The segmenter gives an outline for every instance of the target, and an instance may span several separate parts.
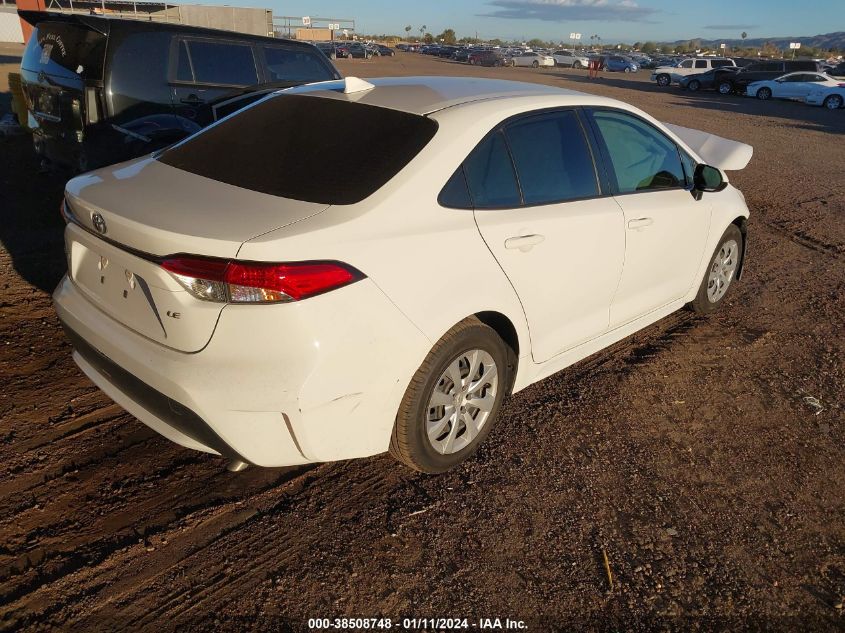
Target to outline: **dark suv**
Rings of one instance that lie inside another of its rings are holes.
[[[790,72],[804,71],[819,72],[819,64],[813,61],[795,60],[778,60],[752,63],[737,72],[732,72],[717,73],[714,82],[718,92],[725,95],[735,93],[743,94],[747,86],[753,82],[774,79]]]
[[[481,50],[470,53],[468,57],[468,62],[473,65],[488,66],[498,67],[506,64],[505,57],[499,52],[495,50]]]
[[[323,53],[311,44],[181,25],[83,15],[70,15],[20,11],[21,18],[36,27],[23,54],[21,71],[24,94],[35,128],[33,136],[37,152],[47,160],[83,171],[148,153],[169,145],[278,88],[340,78],[339,73]]]

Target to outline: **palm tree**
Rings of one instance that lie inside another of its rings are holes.
[[[406,40],[409,34],[412,29],[412,27],[411,25],[407,25],[405,28],[406,36]]]
[[[426,25],[422,25],[420,28],[421,38],[423,38],[427,27]]]
[[[746,39],[748,35],[747,32],[744,31],[741,34],[742,41]]]

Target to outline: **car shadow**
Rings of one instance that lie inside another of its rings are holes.
[[[676,87],[659,87],[653,82],[614,76],[603,73],[596,79],[572,73],[552,72],[561,79],[578,85],[601,85],[653,93],[664,93],[668,104],[725,112],[732,112],[746,115],[772,117],[788,121],[792,127],[841,134],[845,133],[845,110],[832,111],[821,107],[810,106],[796,101],[776,100],[764,102],[759,100],[737,95],[724,96],[714,91],[707,91],[692,93]]]
[[[6,55],[0,54],[0,64],[20,64],[21,58],[19,55],[14,56],[10,55]]]
[[[40,173],[40,161],[33,148],[31,137],[27,134],[0,139],[0,246],[10,257],[13,268],[28,284],[50,294],[61,279],[67,268],[63,242],[64,222],[59,213],[59,205],[68,175],[59,173]]]

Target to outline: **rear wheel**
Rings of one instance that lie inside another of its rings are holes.
[[[731,83],[726,81],[718,83],[718,90],[720,94],[724,95],[728,95],[732,93],[733,87]]]
[[[535,60],[532,64],[532,67],[536,69],[537,68],[539,67],[539,62]]]
[[[689,91],[695,92],[700,90],[701,85],[699,81],[700,80],[692,80],[688,83],[687,87]]]
[[[470,457],[490,432],[495,422],[505,393],[509,387],[510,365],[513,354],[494,330],[471,317],[458,324],[437,342],[413,377],[400,406],[395,423],[389,450],[393,456],[413,469],[426,473],[442,473]]]
[[[659,86],[664,87],[669,86],[671,82],[671,77],[667,74],[661,74],[657,76],[656,81]]]
[[[831,95],[826,97],[823,103],[825,108],[833,110],[841,108],[843,105],[843,100],[842,96],[838,95]]]
[[[579,69],[583,68],[583,66],[580,61],[575,61],[572,66],[573,69]]]
[[[724,299],[736,275],[741,260],[744,247],[742,234],[737,226],[732,224],[727,229],[721,238],[711,258],[710,263],[694,300],[690,303],[690,307],[697,313],[706,313],[714,311]]]
[[[772,90],[766,87],[762,87],[757,90],[756,97],[761,100],[769,100],[772,96]]]
[[[624,70],[625,73],[629,73],[633,71],[632,70],[630,67],[625,67]]]

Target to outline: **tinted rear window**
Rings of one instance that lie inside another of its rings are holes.
[[[438,125],[429,118],[394,110],[333,99],[303,95],[286,95],[270,97],[207,129],[162,154],[159,160],[166,164],[201,176],[259,192],[304,201],[328,204],[355,204],[381,188],[415,157],[434,136]],[[331,157],[344,157],[341,167]]]
[[[102,78],[102,67],[105,50],[106,37],[92,30],[70,24],[42,22],[34,32],[25,50],[21,65],[25,69],[38,72],[42,71],[49,75],[69,77],[75,77],[79,75],[94,79]]]
[[[325,63],[324,56],[316,50],[301,50],[267,46],[262,47],[270,82],[280,81],[311,82],[332,80],[336,78],[336,72]],[[331,45],[325,48],[329,53],[333,52]]]

